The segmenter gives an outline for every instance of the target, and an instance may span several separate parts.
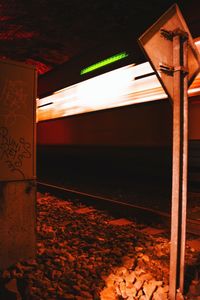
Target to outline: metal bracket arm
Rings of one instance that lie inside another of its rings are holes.
[[[172,41],[173,39],[173,31],[169,31],[164,29],[165,28],[161,28],[160,31],[161,35],[166,39]]]
[[[188,33],[184,31],[179,28],[178,28],[174,30],[173,33],[173,37],[176,36],[180,36],[180,37],[182,41],[183,42],[187,40],[188,40]]]
[[[167,30],[163,28],[161,28],[160,31],[161,35],[166,39],[172,41],[173,41],[173,37],[176,36],[181,36],[179,37],[183,40],[181,41],[184,41],[188,39],[188,33],[184,31],[179,28],[176,29],[172,31]]]
[[[179,71],[183,73],[183,75],[187,75],[189,73],[188,70],[189,69],[187,69],[183,66],[178,66],[173,68],[173,72],[175,72]]]
[[[160,66],[159,70],[169,76],[173,76],[174,72],[181,72],[184,76],[188,74],[188,69],[187,69],[183,66],[181,66],[173,67],[162,64],[160,64]]]
[[[170,66],[162,64],[160,64],[160,66],[159,70],[169,76],[173,76],[174,70],[174,68]]]

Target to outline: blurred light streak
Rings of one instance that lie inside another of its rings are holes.
[[[137,65],[132,64],[92,78],[60,90],[47,97],[38,100],[37,119],[39,121],[57,118],[94,111],[99,110],[146,102],[164,99],[168,98],[149,63],[145,61],[145,63]],[[188,91],[190,97],[195,96],[200,94],[200,76],[199,73]],[[45,104],[52,102],[51,106]]]

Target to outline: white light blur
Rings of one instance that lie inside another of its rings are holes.
[[[152,75],[153,70],[148,62],[137,65],[132,64],[95,77],[71,86],[65,88],[56,92],[49,96],[38,100],[38,106],[43,106],[37,108],[37,120],[39,121],[62,117],[99,110],[134,104],[156,100],[167,99],[167,96],[162,87],[156,75]],[[200,76],[199,73],[188,92],[190,96],[195,96],[200,94]],[[136,79],[141,76],[145,76],[144,77]],[[52,102],[52,104],[48,105],[47,104]]]
[[[198,41],[195,41],[195,45],[198,46],[200,45],[200,40],[196,40]]]
[[[104,106],[109,102],[110,104],[114,102],[119,103],[120,99],[127,91],[134,80],[134,75],[133,68],[130,67],[126,68],[119,69],[91,79],[81,83],[78,87],[77,94],[78,101],[79,105],[89,107],[93,109]]]
[[[134,103],[149,101],[166,97],[155,75],[150,76],[146,78],[135,80],[135,77],[142,76],[142,75],[152,73],[153,71],[149,63],[145,63],[135,66],[132,64],[104,74],[60,90],[49,96],[38,100],[37,103],[38,107],[37,112],[37,120],[39,121],[82,113],[103,109],[133,104]],[[48,105],[47,104],[52,102],[52,104]],[[149,92],[144,93],[145,90]]]
[[[198,94],[199,96],[200,92],[200,88],[192,88],[188,90],[188,95],[195,95],[193,94],[197,95]]]

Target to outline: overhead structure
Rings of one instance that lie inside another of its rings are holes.
[[[144,50],[164,89],[172,101],[173,109],[173,155],[172,178],[172,195],[171,218],[171,238],[170,261],[170,288],[169,295],[170,299],[176,299],[177,293],[184,294],[184,278],[185,256],[186,224],[187,192],[188,146],[188,97],[187,93],[188,87],[199,72],[200,68],[200,60],[199,55],[185,21],[176,3],[152,26],[139,38],[139,42]]]

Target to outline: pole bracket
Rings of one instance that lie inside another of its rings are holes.
[[[173,36],[179,36],[181,39],[183,43],[185,41],[188,40],[188,35],[189,37],[188,33],[179,28],[175,29],[173,32]]]
[[[188,33],[179,28],[176,29],[172,31],[167,30],[163,28],[161,28],[160,31],[161,35],[166,39],[172,41],[173,41],[173,37],[177,36],[181,36],[180,37],[183,42],[187,40],[188,40]]]
[[[175,72],[179,72],[178,71],[182,72],[182,73],[184,76],[188,74],[189,73],[188,69],[183,66],[177,66],[176,68],[175,66],[173,71]]]
[[[169,76],[173,76],[174,70],[174,68],[170,66],[162,64],[160,64],[160,66],[159,70]]]
[[[173,39],[173,31],[170,31],[163,28],[161,28],[160,31],[161,35],[166,39],[172,41]]]
[[[160,67],[159,70],[169,76],[173,76],[174,72],[181,72],[184,76],[188,74],[188,69],[183,66],[172,67],[167,65],[161,64],[160,63]]]

